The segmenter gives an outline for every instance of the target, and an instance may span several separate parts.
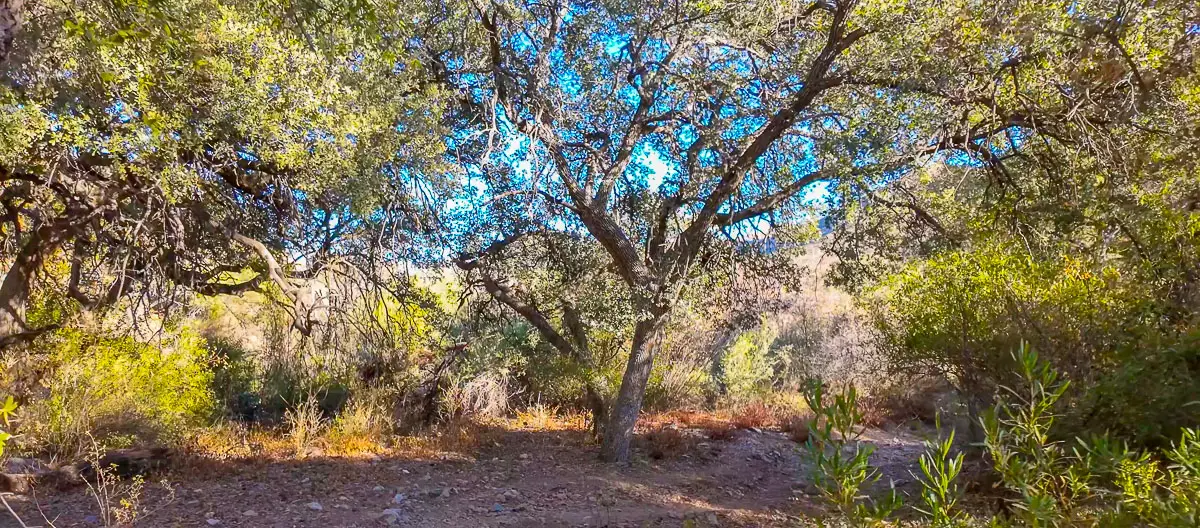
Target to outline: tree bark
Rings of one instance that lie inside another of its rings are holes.
[[[601,459],[611,462],[626,463],[630,458],[633,433],[642,405],[652,368],[655,354],[660,343],[666,318],[666,313],[654,313],[636,323],[630,356],[615,403],[609,411],[609,420],[605,432],[601,449]]]
[[[0,0],[0,63],[4,62],[12,50],[16,36],[21,30],[25,17],[25,0]]]
[[[33,230],[14,258],[0,285],[0,350],[12,345],[35,338],[46,331],[58,327],[29,328],[25,316],[33,276],[41,265],[45,255],[57,247],[65,236],[66,228],[51,224],[47,224]]]

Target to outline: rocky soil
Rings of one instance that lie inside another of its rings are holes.
[[[311,527],[334,528],[389,526],[422,527],[492,527],[791,526],[818,507],[805,476],[798,446],[776,431],[741,430],[728,440],[712,441],[699,436],[686,454],[669,460],[654,460],[642,455],[628,467],[615,467],[595,460],[596,447],[585,443],[581,433],[506,431],[473,457],[449,454],[429,459],[394,457],[339,458],[317,457],[301,460],[241,460],[225,462],[182,463],[163,476],[175,491],[169,492],[148,480],[140,502],[146,513],[136,525],[160,527]],[[43,487],[30,494],[5,497],[28,526],[85,527],[105,525],[95,499],[86,487],[61,491]],[[902,486],[913,479],[908,471],[923,448],[912,433],[872,431],[864,437],[879,447],[875,460],[884,472],[884,481],[895,481]],[[0,516],[0,526],[20,526],[8,516]]]

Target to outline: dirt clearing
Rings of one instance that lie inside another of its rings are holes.
[[[500,430],[473,457],[448,452],[427,458],[396,456],[340,457],[316,456],[301,460],[186,461],[165,477],[175,490],[173,497],[153,482],[147,482],[141,501],[150,512],[137,523],[142,526],[312,527],[333,528],[388,526],[423,527],[569,526],[574,527],[791,526],[817,507],[801,461],[800,447],[777,430],[739,429],[726,439],[710,440],[697,430],[682,430],[690,440],[686,453],[660,461],[644,456],[626,468],[596,461],[596,447],[586,442],[583,432]],[[39,510],[59,528],[103,525],[96,502],[85,487],[64,491],[42,489],[32,496],[10,496],[9,501],[29,526],[48,525]],[[908,474],[904,464],[915,460],[921,449],[919,441],[910,434],[873,431],[868,437],[881,448],[876,456],[887,478],[902,481]],[[7,517],[0,525],[18,526]]]

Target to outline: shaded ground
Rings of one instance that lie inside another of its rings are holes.
[[[595,461],[595,447],[585,444],[581,432],[501,431],[475,458],[449,455],[430,460],[384,457],[360,458],[317,458],[281,461],[247,460],[181,466],[165,477],[176,486],[173,500],[147,482],[142,504],[153,511],[139,526],[187,527],[198,526],[260,527],[361,527],[384,526],[428,527],[567,526],[575,527],[692,526],[795,526],[800,517],[813,511],[815,501],[807,495],[798,446],[776,431],[740,430],[727,440],[714,441],[698,438],[686,454],[670,460],[653,460],[642,456],[630,467],[617,467]],[[30,526],[45,525],[37,505],[58,528],[101,525],[96,504],[85,488],[66,491],[40,490],[35,497],[9,497],[9,501]],[[912,480],[907,468],[921,452],[920,441],[909,433],[873,431],[866,436],[880,447],[875,460],[885,473],[884,480]],[[17,526],[10,518],[0,516],[0,526]]]

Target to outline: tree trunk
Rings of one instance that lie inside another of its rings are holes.
[[[0,0],[0,64],[6,60],[12,49],[16,36],[20,31],[25,19],[24,6],[26,0]]]
[[[601,449],[601,458],[606,461],[623,463],[629,461],[634,428],[640,411],[652,368],[656,350],[660,343],[662,331],[666,318],[665,314],[655,314],[638,322],[635,328],[630,356],[615,403],[611,409]]]
[[[586,381],[585,392],[586,403],[591,413],[591,433],[595,439],[603,439],[605,429],[605,425],[608,419],[608,404],[600,384],[601,380],[596,377],[589,374],[590,378]]]
[[[15,256],[0,285],[0,351],[7,346],[36,337],[43,329],[32,329],[28,326],[25,316],[30,290],[30,285],[37,270],[40,266],[44,254],[58,245],[59,238],[50,226],[43,226],[30,232],[29,237]]]

